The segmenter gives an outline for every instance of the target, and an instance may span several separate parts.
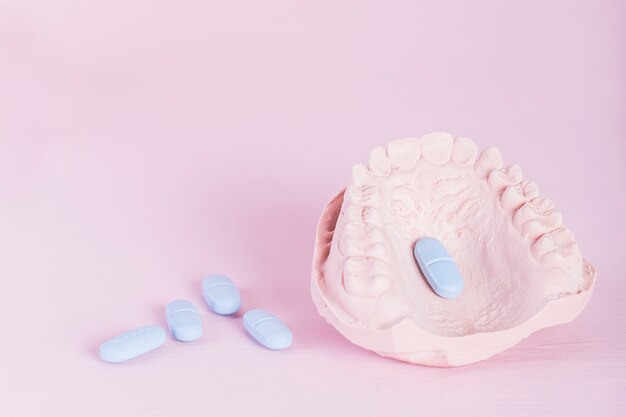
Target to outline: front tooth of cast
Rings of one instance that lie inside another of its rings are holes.
[[[477,147],[475,143],[470,139],[465,137],[456,138],[451,156],[451,159],[454,164],[460,166],[468,166],[473,165],[476,161],[477,151]]]
[[[379,146],[373,149],[370,155],[369,162],[369,169],[374,175],[379,176],[389,176],[391,173],[391,164],[384,148]]]
[[[494,147],[490,147],[485,149],[484,149],[475,164],[475,170],[478,176],[482,178],[486,178],[491,171],[501,169],[503,165],[502,155],[498,149]]]
[[[443,132],[436,132],[421,137],[422,153],[423,158],[435,166],[440,166],[445,164],[450,161],[452,152],[454,139],[450,134]]]
[[[509,167],[499,170],[494,170],[489,174],[488,179],[488,183],[491,187],[493,189],[498,192],[503,191],[507,187],[511,185],[515,185],[521,182],[523,177],[521,168],[517,165],[513,165]]]
[[[408,138],[398,139],[393,141],[387,145],[387,154],[391,162],[392,168],[396,168],[402,171],[410,171],[415,167],[421,155],[421,146],[420,139],[412,137]]]

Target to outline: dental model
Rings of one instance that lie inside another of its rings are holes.
[[[351,342],[381,355],[417,364],[445,367],[463,365],[483,360],[509,348],[539,329],[573,320],[584,308],[591,296],[596,277],[596,270],[583,259],[572,232],[564,227],[562,217],[550,200],[539,197],[537,185],[522,180],[522,171],[516,164],[504,169],[500,152],[495,148],[486,148],[477,159],[477,146],[468,138],[455,138],[445,133],[433,133],[420,138],[399,139],[372,151],[368,166],[354,165],[351,183],[327,204],[318,224],[312,274],[312,296],[320,314]],[[457,299],[446,299],[435,294],[421,272],[414,256],[415,243],[425,236],[440,240],[455,261],[464,280],[463,292]]]

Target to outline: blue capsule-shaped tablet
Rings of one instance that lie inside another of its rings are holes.
[[[418,240],[415,246],[414,254],[420,268],[431,287],[435,293],[444,298],[453,299],[458,297],[462,294],[464,287],[464,281],[455,263],[446,249],[440,241],[433,238],[428,237]]]
[[[203,332],[201,319],[198,311],[191,301],[183,300],[176,300],[166,305],[166,319],[173,336],[179,341],[188,342],[196,340],[201,337]]]
[[[165,341],[165,331],[162,327],[155,325],[151,325],[130,330],[121,334],[101,344],[99,349],[100,357],[103,361],[111,363],[121,363],[149,352],[163,345]]]
[[[224,275],[214,274],[203,279],[202,284],[202,290],[204,298],[211,310],[220,315],[230,315],[236,313],[240,308],[240,295],[238,289],[230,279]]]
[[[282,350],[288,348],[292,343],[292,334],[288,327],[273,315],[265,311],[258,309],[248,311],[244,314],[243,319],[244,327],[252,337],[262,345],[273,350]]]

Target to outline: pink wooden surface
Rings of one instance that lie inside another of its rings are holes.
[[[625,192],[626,6],[619,1],[440,2],[436,4],[347,2],[199,2],[174,5],[169,2],[66,2],[4,1],[0,8],[0,309],[4,323],[0,339],[0,416],[296,416],[449,416],[469,415],[626,416]],[[517,163],[563,213],[585,255],[600,271],[594,299],[575,323],[544,330],[490,361],[455,369],[426,368],[384,359],[351,345],[317,316],[309,296],[309,278],[315,223],[325,202],[346,183],[353,163],[366,160],[370,148],[397,137],[427,133],[437,129],[474,138],[480,146],[498,145],[507,163]],[[159,351],[118,367],[97,359],[98,343],[122,330],[150,323],[164,324],[164,304],[180,297],[192,299],[202,309],[206,336],[195,344],[180,344],[170,339]],[[270,352],[249,341],[238,318],[217,317],[205,310],[198,283],[205,273],[226,272],[241,286],[244,310],[258,306],[274,312],[294,330],[295,345],[286,352]]]

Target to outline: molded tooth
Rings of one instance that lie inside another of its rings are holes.
[[[374,207],[366,207],[364,214],[364,221],[367,223],[381,228],[384,227],[384,222],[383,217],[379,210]]]
[[[452,152],[454,139],[450,134],[443,132],[435,132],[422,137],[421,141],[423,158],[435,166],[440,166],[445,164],[450,161]]]
[[[379,227],[383,227],[383,219],[381,213],[377,209],[373,207],[362,206],[352,203],[347,206],[346,211],[348,215],[350,220],[362,223]]]
[[[402,171],[410,171],[415,167],[421,155],[421,146],[420,139],[411,137],[411,138],[398,139],[389,143],[387,147],[387,154],[391,162],[392,168],[396,168]]]
[[[541,261],[542,265],[549,267],[553,267],[558,268],[565,272],[571,279],[565,284],[567,289],[571,292],[577,292],[583,284],[583,268],[583,260],[579,248],[577,244],[574,244],[565,250],[555,250],[544,255]]]
[[[354,165],[352,171],[353,184],[359,187],[368,186],[374,184],[375,180],[370,173],[365,165],[359,163]]]
[[[540,237],[534,244],[532,248],[533,256],[543,265],[547,267],[557,267],[566,270],[573,269],[575,271],[578,267],[578,263],[582,262],[579,248],[575,240],[572,232],[568,228],[561,227]]]
[[[537,210],[543,213],[546,213],[552,210],[555,210],[555,207],[551,200],[544,198],[538,197],[534,199],[530,202],[537,208]]]
[[[539,190],[536,184],[526,181],[522,181],[520,184],[508,186],[504,191],[501,198],[502,207],[507,210],[512,211],[519,209],[524,204],[538,197],[539,193]]]
[[[475,164],[475,171],[479,177],[484,178],[488,176],[491,171],[501,169],[503,165],[502,155],[498,149],[494,147],[489,147],[482,151],[482,152]]]
[[[348,185],[345,192],[344,197],[344,205],[353,202],[360,205],[365,206],[378,206],[380,202],[380,194],[376,186],[369,186],[359,187],[352,185]]]
[[[387,261],[388,257],[385,245],[381,242],[371,241],[362,239],[358,236],[351,235],[349,232],[344,231],[341,235],[338,243],[340,252],[346,257],[356,256],[357,257],[369,257],[376,258],[383,261]]]
[[[367,252],[369,256],[386,261],[387,259],[387,251],[385,245],[382,243],[374,243],[372,246],[367,249]]]
[[[357,203],[354,203],[350,202],[345,208],[344,210],[350,220],[353,221],[361,222],[365,208]]]
[[[353,185],[348,185],[344,194],[344,199],[343,206],[347,208],[347,204],[352,203],[361,203],[364,198],[363,193],[363,189],[357,186]]]
[[[357,240],[352,238],[352,236],[347,232],[347,228],[341,231],[341,235],[339,239],[338,246],[339,250],[344,257],[355,256],[366,256],[366,251],[362,244]]]
[[[344,229],[340,237],[338,245],[339,245],[339,250],[344,257],[371,257],[386,261],[387,259],[387,252],[384,244],[380,242],[371,242],[362,240],[352,235]]]
[[[347,223],[345,227],[345,234],[351,239],[355,239],[361,241],[360,245],[372,244],[385,241],[386,237],[379,227],[374,226],[364,223],[359,222],[358,220],[354,220]]]
[[[517,229],[530,239],[535,239],[562,226],[563,223],[562,214],[553,208],[546,210],[541,205],[543,199],[535,199],[531,202],[526,203],[514,214],[513,222]]]
[[[378,207],[381,203],[380,198],[381,200],[381,194],[377,187],[372,186],[366,187],[363,191],[363,199],[364,205],[369,206],[374,206]]]
[[[465,137],[458,137],[455,141],[451,157],[452,162],[457,165],[462,166],[468,166],[472,165],[476,162],[477,148],[476,144],[470,139]]]
[[[369,162],[369,169],[374,175],[379,176],[389,176],[391,173],[391,164],[384,148],[379,146],[373,149],[370,155]]]
[[[346,291],[350,295],[366,297],[373,297],[380,296],[391,288],[391,281],[389,277],[390,270],[384,262],[373,258],[363,257],[350,257],[346,259],[343,270],[343,284]]]
[[[488,184],[495,190],[499,192],[503,191],[507,186],[519,184],[522,180],[523,175],[521,167],[517,165],[513,165],[509,167],[499,170],[494,170],[489,174],[488,179]]]

